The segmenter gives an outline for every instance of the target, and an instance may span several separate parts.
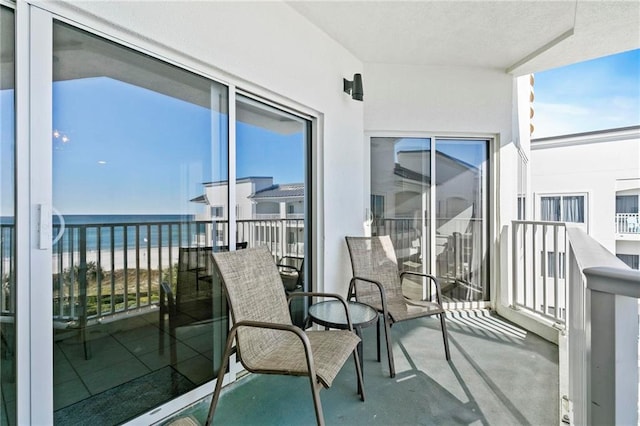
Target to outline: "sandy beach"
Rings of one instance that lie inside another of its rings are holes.
[[[87,263],[94,262],[102,267],[102,271],[107,271],[125,269],[125,259],[127,269],[149,269],[153,270],[164,269],[178,262],[179,252],[179,247],[172,247],[170,254],[169,247],[154,247],[149,250],[143,249],[136,251],[136,249],[130,249],[126,251],[120,250],[114,250],[113,257],[110,251],[103,251],[99,253],[95,250],[87,251],[86,258]],[[55,254],[52,256],[53,268],[53,273],[56,274],[70,266],[73,259],[73,265],[79,265],[80,261],[80,254],[76,251],[71,259],[71,253],[64,253],[61,261],[59,255]]]

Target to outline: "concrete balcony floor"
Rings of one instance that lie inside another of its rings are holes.
[[[376,343],[375,326],[363,330],[365,403],[357,397],[354,362],[349,359],[330,388],[320,392],[326,424],[350,425],[416,425],[420,424],[455,425],[555,425],[559,424],[558,359],[558,346],[528,332],[485,310],[476,310],[450,313],[447,320],[452,360],[447,362],[444,356],[443,344],[437,319],[428,318],[399,323],[392,327],[397,376],[391,380],[383,349],[381,364],[376,361]],[[223,390],[213,423],[225,425],[301,425],[316,423],[308,378],[299,377],[249,374]],[[210,400],[210,396],[166,420],[162,424],[204,424]]]

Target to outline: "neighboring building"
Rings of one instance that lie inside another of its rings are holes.
[[[249,219],[255,218],[257,205],[251,202],[250,197],[257,192],[273,186],[273,177],[245,177],[236,180],[236,216],[238,220]],[[203,214],[197,215],[196,220],[228,219],[228,199],[226,195],[228,192],[228,181],[212,182],[204,183],[205,190],[204,194],[191,200],[192,202],[203,203],[208,207]],[[224,200],[218,203],[217,200]]]
[[[291,183],[289,184],[274,184],[269,187],[255,191],[249,198],[252,202],[254,209],[252,212],[252,218],[259,219],[283,219],[287,218],[294,219],[299,219],[303,218],[304,212],[304,183]]]
[[[639,201],[640,197],[640,126],[536,139],[531,141],[531,187],[534,205],[533,220],[560,221],[579,224],[590,235],[632,268],[639,269],[640,247]]]
[[[236,180],[236,202],[235,213],[238,226],[236,242],[248,242],[250,246],[262,244],[280,248],[277,252],[280,256],[304,254],[304,183],[273,184],[273,177],[244,177]],[[197,221],[216,222],[215,236],[202,234],[199,238],[200,242],[206,245],[211,244],[221,246],[227,245],[226,239],[226,223],[228,219],[228,200],[226,196],[228,189],[228,181],[204,183],[205,193],[190,201],[205,204],[205,212],[196,216]],[[281,240],[287,246],[281,246]]]
[[[245,177],[236,180],[236,220],[261,219],[270,219],[301,218],[304,213],[304,183],[273,184],[273,177]],[[228,219],[228,206],[226,198],[222,195],[227,193],[228,181],[204,183],[205,193],[191,200],[193,202],[206,204],[207,208],[203,214],[197,215],[196,220]],[[212,200],[225,200],[221,204]]]

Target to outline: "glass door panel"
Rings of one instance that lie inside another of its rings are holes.
[[[488,140],[454,140],[446,139],[375,137],[371,139],[371,193],[372,235],[389,235],[393,241],[399,269],[434,274],[440,278],[444,296],[450,301],[488,301],[487,265],[488,147]],[[421,283],[408,281],[402,289],[407,297],[418,299],[424,297]]]
[[[431,138],[372,138],[371,145],[371,209],[373,218],[372,235],[389,235],[394,245],[400,271],[430,272],[430,244],[429,239],[431,191]],[[422,283],[407,282],[403,289],[407,297],[422,298]]]
[[[249,246],[265,245],[269,247],[279,267],[286,291],[291,292],[312,288],[305,271],[310,269],[308,245],[308,203],[307,156],[311,123],[307,120],[240,95],[236,103],[237,120],[236,125],[236,190],[237,242]],[[292,313],[295,324],[302,325],[304,317],[302,298],[297,298],[292,304]]]
[[[0,424],[16,425],[16,341],[15,326],[16,311],[15,288],[16,279],[15,272],[15,124],[15,80],[14,76],[15,64],[15,26],[14,10],[0,6],[0,251],[2,258],[0,265],[1,288],[0,301]]]
[[[436,275],[440,278],[443,288],[443,294],[454,301],[477,301],[488,300],[488,246],[487,242],[488,216],[488,140],[457,140],[437,139],[436,144],[436,159],[435,163],[437,184],[435,200]]]
[[[202,196],[206,183],[228,180],[228,141],[227,88],[212,81],[65,24],[53,22],[53,127],[51,134],[53,165],[54,242],[53,246],[54,420],[57,425],[87,422],[114,424],[124,422],[216,378],[228,326],[226,300],[214,275],[209,255],[216,241],[227,232],[227,212],[221,212],[213,224],[207,202],[218,204],[228,199],[227,191]]]

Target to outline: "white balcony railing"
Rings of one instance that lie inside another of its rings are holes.
[[[283,219],[282,215],[279,213],[257,213],[253,216],[255,220],[270,220]],[[285,217],[287,219],[304,219],[304,213],[287,213]]]
[[[640,234],[640,213],[617,213],[615,219],[615,234]]]
[[[638,425],[638,300],[640,296],[640,271],[632,270],[615,256],[581,230],[572,227],[568,228],[569,254],[568,358],[568,398],[571,408],[572,424],[598,425],[603,424]]]
[[[514,221],[512,229],[512,273],[512,296],[511,303],[513,307],[526,310],[556,323],[563,325],[566,321],[567,279],[567,239],[565,223],[559,222],[524,221]]]
[[[576,425],[617,424],[638,424],[638,299],[640,295],[640,271],[631,270],[621,261],[578,227],[552,222],[514,221],[512,227],[512,255],[513,283],[511,303],[514,308],[527,311],[544,321],[551,319],[564,331],[560,343],[560,383],[563,406],[564,420]]]

